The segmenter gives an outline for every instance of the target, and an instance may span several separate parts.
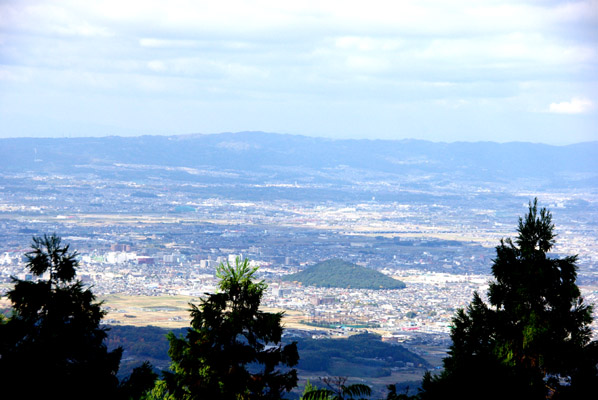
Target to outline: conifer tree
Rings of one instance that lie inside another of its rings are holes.
[[[448,356],[444,361],[445,370],[439,377],[425,376],[423,383],[422,399],[446,398],[450,394],[460,398],[512,398],[543,399],[584,398],[598,383],[596,365],[598,358],[596,342],[591,342],[592,307],[585,304],[576,283],[577,269],[577,255],[558,258],[550,254],[556,240],[551,213],[544,208],[538,211],[536,198],[524,218],[519,219],[516,240],[501,240],[492,269],[494,277],[488,291],[489,304],[485,303],[477,293],[466,311],[460,310],[454,319],[451,335],[453,342]]]
[[[371,396],[371,388],[364,384],[354,384],[346,385],[347,379],[346,377],[326,377],[320,379],[327,387],[321,389],[314,386],[309,388],[311,390],[306,390],[302,397],[302,400],[349,400],[366,399],[362,396]]]
[[[169,336],[170,345],[171,371],[163,373],[167,393],[162,393],[163,397],[181,399],[278,399],[297,385],[297,371],[291,368],[297,364],[299,358],[295,342],[284,347],[280,343],[283,330],[281,323],[282,314],[262,312],[259,307],[266,285],[263,281],[255,282],[254,275],[257,269],[249,267],[248,260],[240,261],[238,258],[234,267],[227,263],[218,267],[217,275],[220,279],[219,292],[207,296],[199,306],[191,305],[192,326],[184,337],[176,337],[172,332]]]
[[[35,398],[88,399],[114,398],[118,384],[117,376],[122,350],[118,349],[109,352],[103,342],[106,335],[106,329],[98,326],[105,313],[91,291],[83,287],[82,283],[75,279],[78,264],[76,252],[69,252],[69,246],[61,244],[61,239],[55,235],[42,237],[33,237],[32,252],[27,253],[27,267],[37,279],[33,281],[25,281],[13,278],[14,288],[7,293],[12,304],[13,314],[5,323],[0,325],[0,376],[5,384],[3,390],[12,390],[15,398],[31,399]]]

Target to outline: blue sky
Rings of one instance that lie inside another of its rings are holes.
[[[397,1],[226,1],[149,1],[5,1],[0,2],[0,137],[39,136],[73,137],[81,136],[208,133],[253,130],[335,138],[423,139],[437,141],[523,141],[564,144],[598,139],[598,1],[451,1],[441,0]]]

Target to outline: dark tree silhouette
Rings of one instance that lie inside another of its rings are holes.
[[[596,342],[591,342],[590,324],[592,320],[592,308],[584,303],[576,284],[577,256],[557,258],[549,254],[555,242],[555,236],[551,213],[544,208],[538,211],[536,198],[529,206],[528,215],[519,219],[517,239],[501,240],[492,269],[495,280],[491,282],[488,292],[489,306],[476,294],[466,311],[460,310],[454,319],[451,335],[453,342],[448,356],[444,361],[445,370],[439,377],[425,376],[421,396],[424,399],[445,398],[452,395],[461,398],[513,398],[542,399],[583,398],[598,385],[596,365],[598,361]]]
[[[27,253],[27,268],[38,278],[33,281],[24,281],[13,278],[14,288],[7,293],[12,304],[13,314],[0,328],[0,377],[5,384],[2,390],[15,390],[15,398],[35,398],[86,399],[114,398],[118,384],[117,375],[122,349],[109,352],[103,342],[106,336],[106,329],[98,326],[105,313],[90,290],[83,287],[80,281],[75,280],[77,264],[77,252],[69,252],[69,246],[61,244],[61,239],[55,235],[42,237],[33,237],[32,252]]]
[[[169,336],[170,344],[171,372],[164,372],[164,383],[157,386],[166,387],[169,395],[177,399],[278,399],[297,385],[297,371],[290,368],[297,364],[299,358],[295,342],[283,347],[280,343],[283,330],[281,323],[282,314],[258,311],[266,285],[263,281],[255,282],[254,277],[257,268],[250,268],[247,260],[241,261],[237,259],[236,266],[220,265],[218,271],[220,292],[208,296],[199,306],[191,305],[192,325],[185,338],[178,338],[172,332]]]
[[[132,373],[119,384],[119,398],[125,400],[134,400],[143,398],[145,393],[153,388],[158,377],[158,375],[153,370],[152,364],[146,361],[141,365],[133,369]]]
[[[411,396],[408,394],[409,390],[409,386],[405,387],[404,393],[397,393],[397,388],[395,384],[389,384],[391,385],[387,385],[388,393],[386,399],[387,400],[412,400],[417,399],[417,395]]]

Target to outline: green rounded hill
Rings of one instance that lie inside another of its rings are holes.
[[[331,259],[314,265],[298,273],[284,276],[282,280],[300,282],[304,285],[309,286],[363,289],[371,289],[375,290],[386,289],[401,289],[405,288],[405,284],[401,281],[389,277],[375,270],[356,265],[339,259]]]

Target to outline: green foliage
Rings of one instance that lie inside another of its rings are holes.
[[[311,391],[306,391],[303,395],[302,400],[344,400],[363,399],[363,396],[371,396],[371,389],[369,386],[362,384],[356,384],[346,385],[347,378],[343,377],[327,377],[322,379],[322,383],[326,384],[327,388],[319,389],[314,387]]]
[[[158,380],[153,388],[148,391],[141,399],[144,400],[178,400],[173,394],[169,393],[166,382],[162,380]]]
[[[33,238],[32,251],[27,254],[27,267],[38,279],[34,281],[23,281],[13,278],[14,288],[7,293],[14,313],[4,324],[0,324],[0,376],[10,387],[18,389],[18,398],[59,398],[63,399],[88,398],[113,398],[116,394],[118,381],[116,377],[122,350],[118,349],[109,352],[103,342],[106,337],[106,330],[98,326],[105,313],[89,289],[84,289],[80,281],[75,280],[77,266],[76,253],[70,253],[68,245],[63,246],[59,237],[53,235],[40,238]],[[42,275],[47,275],[49,279],[43,279]]]
[[[266,286],[264,282],[254,282],[255,268],[250,268],[247,260],[240,262],[238,258],[235,266],[221,265],[218,270],[220,292],[208,296],[199,306],[191,305],[192,325],[185,337],[177,337],[173,334],[169,334],[170,348],[169,353],[172,360],[171,371],[164,372],[164,381],[168,394],[178,399],[278,399],[297,385],[297,371],[290,368],[297,364],[299,357],[295,343],[284,346],[280,344],[282,332],[281,322],[282,314],[259,311],[259,306]]]
[[[389,277],[377,271],[346,262],[342,260],[332,259],[317,264],[295,274],[284,276],[282,280],[291,281],[298,281],[305,285],[324,287],[331,287],[361,289],[404,289],[406,285],[402,282]]]
[[[319,390],[319,388],[311,383],[309,379],[306,382],[303,393],[302,392],[301,400],[305,400],[305,398],[304,396],[309,393],[312,392]]]
[[[598,383],[596,342],[590,342],[591,307],[585,304],[576,283],[576,256],[560,258],[551,257],[548,253],[553,248],[555,235],[551,214],[545,209],[537,210],[537,199],[529,205],[529,213],[519,220],[517,240],[501,240],[492,269],[495,280],[491,283],[488,291],[489,305],[483,302],[477,292],[466,311],[460,310],[453,320],[452,338],[453,342],[448,357],[444,360],[445,370],[439,377],[428,375],[423,379],[421,399],[445,398],[449,393],[464,398],[504,398],[509,397],[533,399],[556,398],[584,398]]]

